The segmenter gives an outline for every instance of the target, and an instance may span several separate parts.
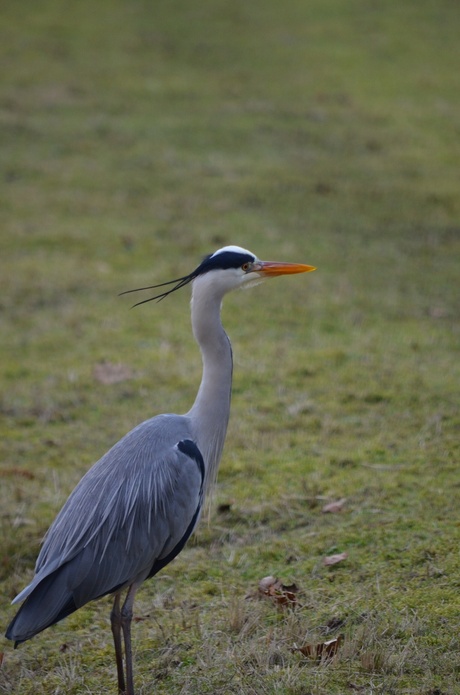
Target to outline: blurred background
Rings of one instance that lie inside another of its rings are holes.
[[[357,564],[385,563],[384,548],[412,548],[413,536],[405,523],[407,509],[426,534],[412,552],[417,558],[439,542],[424,526],[443,530],[445,567],[459,567],[452,538],[457,510],[450,491],[458,484],[458,430],[460,219],[459,171],[460,151],[460,5],[448,0],[348,0],[227,1],[135,0],[4,2],[0,10],[0,206],[0,339],[1,565],[3,623],[12,615],[8,602],[30,577],[41,536],[83,471],[129,428],[160,411],[187,411],[198,387],[202,366],[188,324],[189,291],[130,311],[130,297],[116,297],[121,291],[164,281],[189,273],[204,255],[230,243],[248,248],[262,259],[296,261],[318,266],[315,274],[275,280],[247,294],[235,293],[226,300],[223,316],[235,353],[235,389],[231,424],[216,500],[234,509],[232,523],[264,524],[277,538],[294,523],[283,508],[266,517],[281,495],[303,494],[305,499],[353,497],[355,513],[333,531],[318,516],[317,547],[284,537],[281,545],[300,543],[292,576],[309,574],[325,547],[350,547],[370,524]],[[282,555],[258,553],[260,537],[241,534],[253,557],[231,575],[242,590],[258,576],[278,572]],[[377,530],[369,510],[383,507],[395,537]],[[13,693],[22,665],[13,660],[3,691]],[[350,601],[357,567],[342,579]],[[203,547],[220,537],[211,528],[202,531]],[[299,507],[298,518],[314,513]],[[439,633],[440,651],[448,650]]]

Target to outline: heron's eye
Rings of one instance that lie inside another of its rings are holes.
[[[251,268],[251,263],[247,262],[248,263],[244,263],[241,267],[244,272],[248,272]]]

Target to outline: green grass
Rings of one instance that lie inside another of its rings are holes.
[[[130,299],[117,298],[118,291],[183,275],[204,255],[229,242],[247,247],[263,258],[306,262],[319,267],[313,275],[280,279],[227,298],[222,315],[234,347],[235,371],[232,417],[209,524],[205,520],[183,554],[137,594],[134,635],[138,693],[285,695],[403,694],[455,695],[460,681],[459,520],[459,354],[460,198],[458,194],[460,95],[458,76],[460,8],[447,0],[408,0],[404,3],[336,0],[227,2],[59,2],[4,2],[0,14],[0,157],[2,226],[0,233],[0,422],[1,622],[4,627],[15,613],[9,602],[31,577],[41,537],[83,472],[128,429],[155,412],[188,410],[200,380],[200,359],[188,325],[188,292],[129,312]],[[114,693],[116,681],[109,623],[109,600],[89,605],[15,651],[3,640],[0,692],[28,695],[35,693]],[[269,574],[301,588],[296,611],[281,611],[269,602],[246,599]],[[293,648],[322,642],[340,634],[345,638],[334,661],[316,665]],[[101,362],[124,364],[131,378],[103,386],[94,377]],[[326,500],[348,498],[341,514],[322,514]],[[349,559],[328,569],[324,556],[346,551]]]

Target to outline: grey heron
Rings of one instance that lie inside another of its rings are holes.
[[[201,351],[203,367],[201,383],[194,404],[185,415],[163,414],[144,421],[128,433],[91,467],[76,486],[46,534],[37,560],[33,580],[12,602],[25,601],[7,628],[6,637],[15,641],[15,647],[64,618],[87,603],[108,594],[114,595],[111,622],[115,651],[119,694],[134,695],[131,638],[131,624],[136,591],[145,579],[152,577],[180,552],[196,527],[206,493],[215,481],[224,443],[229,418],[232,378],[232,349],[220,319],[221,302],[227,292],[273,276],[311,271],[314,267],[302,264],[261,261],[251,252],[237,246],[227,246],[207,256],[189,275],[164,283],[139,289],[161,291],[137,304],[163,299],[188,283],[192,283],[191,316],[193,333]],[[126,590],[126,597],[121,607],[121,594]]]

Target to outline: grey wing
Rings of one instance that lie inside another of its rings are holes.
[[[105,524],[72,562],[78,569],[77,584],[73,591],[74,600],[78,606],[105,594],[114,592],[129,584],[142,581],[157,572],[177,555],[186,543],[197,523],[202,504],[204,464],[199,450],[192,440],[180,440],[156,467],[155,484],[153,488],[139,480],[133,485],[130,481],[128,499],[120,499],[119,503],[124,513],[120,514],[115,502],[112,514],[107,517]]]
[[[204,472],[204,461],[196,445],[189,436],[186,419],[175,416],[160,416],[144,423],[120,440],[81,480],[59,514],[47,535],[36,565],[36,574],[31,584],[15,598],[15,602],[28,597],[9,629],[8,636],[20,642],[56,622],[91,600],[153,575],[180,551],[197,523],[202,503]]]

